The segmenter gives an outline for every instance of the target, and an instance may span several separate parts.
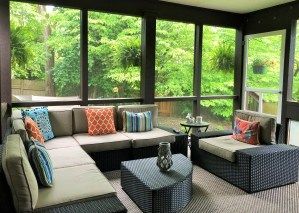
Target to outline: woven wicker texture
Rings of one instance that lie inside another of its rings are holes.
[[[264,191],[256,193],[249,194],[218,177],[197,166],[193,166],[193,182],[192,193],[193,191],[192,199],[182,212],[185,213],[233,213],[256,212],[287,213],[299,213],[299,183],[289,185]],[[117,195],[121,201],[126,207],[130,213],[140,213],[141,211],[137,206],[121,188],[120,181],[120,171],[113,171],[105,173],[106,176],[117,191]]]
[[[105,198],[98,200],[84,202],[80,202],[68,205],[55,208],[37,211],[35,212],[44,213],[89,213],[93,212],[110,213],[114,213],[127,212],[124,206],[120,203],[118,198],[116,197],[108,197],[110,198]]]
[[[157,158],[152,158],[130,161],[123,162],[121,168],[121,184],[124,190],[144,212],[176,212],[185,206],[190,201],[192,193],[192,172],[193,168],[189,159],[180,154],[173,155],[173,165],[168,172],[160,172],[159,168],[156,165]]]
[[[299,150],[298,147],[290,146],[283,144],[270,145],[262,147],[240,150],[236,152],[236,162],[232,163],[217,156],[198,148],[198,139],[192,136],[191,151],[191,158],[194,163],[229,182],[234,185],[248,192],[254,192],[285,185],[298,181]]]

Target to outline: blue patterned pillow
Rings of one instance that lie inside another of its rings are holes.
[[[31,138],[31,141],[28,148],[28,155],[29,161],[33,169],[38,181],[41,185],[49,187],[53,185],[53,168],[52,163],[46,148],[44,147],[45,146],[33,138]]]
[[[149,111],[137,113],[125,111],[123,112],[124,120],[123,118],[124,124],[124,131],[127,132],[142,132],[149,131],[153,129],[152,116],[151,111]]]
[[[37,107],[39,108],[28,109],[20,111],[22,112],[23,119],[24,118],[27,116],[29,116],[32,120],[36,122],[45,140],[46,141],[51,139],[55,137],[54,136],[49,118],[48,111],[49,110],[45,107]]]

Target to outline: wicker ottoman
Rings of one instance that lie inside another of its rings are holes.
[[[156,157],[130,161],[125,161],[121,163],[121,185],[123,189],[138,206],[143,212],[177,212],[186,206],[191,199],[192,195],[192,175],[193,169],[191,161],[182,154],[175,154],[173,157],[173,165],[168,172],[161,172],[156,165]]]

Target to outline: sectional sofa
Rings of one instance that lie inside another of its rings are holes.
[[[10,210],[14,207],[17,211],[21,210],[43,212],[127,212],[122,203],[118,199],[114,189],[101,172],[119,169],[121,161],[156,156],[159,142],[164,141],[171,142],[172,153],[181,153],[187,156],[187,134],[176,134],[170,129],[158,127],[158,109],[156,105],[124,105],[117,108],[112,106],[89,106],[92,107],[112,107],[114,110],[115,126],[117,130],[117,134],[94,136],[89,136],[87,132],[87,121],[84,109],[86,107],[78,107],[49,110],[49,117],[55,138],[46,142],[45,145],[52,160],[54,169],[55,181],[54,186],[50,188],[38,188],[34,176],[29,180],[27,176],[34,174],[27,159],[24,145],[29,139],[19,110],[14,111],[11,119],[12,123],[12,131],[14,134],[8,136],[5,144],[1,151],[3,168],[0,169],[0,191],[8,193],[1,193],[0,202],[0,208]],[[122,131],[122,111],[140,112],[145,111],[151,111],[153,116],[153,124],[154,128],[151,132],[128,133]],[[21,160],[21,167],[26,170],[25,181],[17,184],[27,191],[21,191],[21,196],[24,200],[17,199],[17,191],[9,190],[8,185],[12,185],[13,180],[8,177],[4,177],[3,170],[13,172],[11,165],[7,165],[6,160],[10,157],[16,157]]]

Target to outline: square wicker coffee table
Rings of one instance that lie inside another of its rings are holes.
[[[173,165],[168,172],[161,172],[156,165],[157,158],[150,158],[121,162],[121,185],[123,189],[138,206],[143,212],[177,212],[186,206],[191,199],[192,195],[192,175],[193,169],[191,161],[182,154],[176,154],[172,156]]]

